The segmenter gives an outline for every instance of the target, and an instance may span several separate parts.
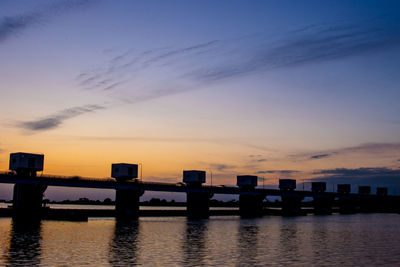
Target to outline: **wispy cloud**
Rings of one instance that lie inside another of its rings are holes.
[[[195,70],[192,74],[194,78],[204,82],[210,82],[228,79],[256,72],[265,71],[278,68],[289,67],[315,63],[358,55],[366,53],[370,53],[400,45],[400,27],[394,23],[380,19],[376,19],[368,22],[362,22],[352,25],[318,25],[305,28],[291,33],[272,43],[268,42],[268,37],[258,39],[258,42],[249,44],[243,49],[238,49],[237,53],[240,57],[235,61],[230,60],[223,63],[219,63],[213,67],[207,66]]]
[[[77,77],[78,84],[84,88],[90,90],[107,91],[123,85],[128,81],[135,79],[139,74],[143,74],[147,71],[151,71],[157,68],[165,69],[172,66],[177,65],[189,58],[195,58],[201,55],[210,53],[210,48],[218,46],[219,42],[220,41],[215,40],[180,48],[158,48],[137,53],[132,49],[118,53],[102,64],[102,67],[92,69],[81,72]],[[164,96],[166,90],[164,89],[160,96]]]
[[[278,174],[280,175],[289,176],[295,173],[299,173],[299,171],[295,170],[260,170],[262,171],[257,171],[257,174]]]
[[[351,153],[349,152],[356,153],[383,153],[389,151],[396,151],[400,150],[400,143],[366,143],[358,146],[349,147],[340,149],[335,152],[340,153]]]
[[[331,157],[333,154],[333,153],[329,154],[322,154],[314,155],[310,156],[310,159],[318,159]]]
[[[82,88],[101,91],[114,91],[131,83],[135,84],[135,89],[123,92],[125,98],[130,98],[138,102],[203,88],[212,83],[247,75],[257,72],[264,72],[279,68],[284,68],[344,58],[365,53],[370,53],[384,50],[388,48],[400,45],[400,27],[388,19],[381,18],[350,25],[328,24],[313,25],[290,31],[273,38],[269,35],[263,34],[257,34],[228,40],[213,40],[185,47],[170,47],[156,48],[141,52],[131,49],[114,55],[99,67],[84,71],[77,76],[78,83]],[[158,79],[151,81],[140,81],[141,76],[154,72],[158,73]]]
[[[387,153],[397,153],[400,149],[400,143],[364,143],[366,144],[361,144],[357,146],[346,147],[342,148],[329,150],[321,152],[301,153],[302,154],[290,155],[289,157],[294,160],[312,160],[323,159],[331,157],[338,157],[342,155],[351,154],[361,154],[366,155],[370,154],[373,155]]]
[[[97,105],[86,105],[65,109],[59,112],[46,117],[35,120],[22,122],[17,123],[17,126],[24,129],[32,131],[43,131],[56,128],[60,126],[63,122],[69,119],[79,116],[83,114],[94,112],[105,108],[105,106]]]
[[[156,48],[145,51],[137,51],[131,49],[115,54],[112,50],[106,54],[114,53],[107,61],[102,63],[99,67],[83,71],[77,75],[76,80],[82,89],[105,93],[128,104],[132,104],[142,102],[195,90],[206,88],[211,84],[260,72],[265,72],[279,68],[284,68],[344,58],[365,53],[372,53],[400,45],[400,27],[396,24],[382,18],[350,25],[312,25],[281,34],[279,38],[272,39],[270,35],[259,34],[227,40],[212,40],[184,47],[168,47]],[[24,126],[33,130],[53,129],[60,125],[59,120],[54,120],[51,114],[48,118]],[[333,154],[329,152],[324,152],[317,155],[309,155],[310,159],[319,159],[325,154]],[[14,31],[5,30],[7,36]],[[3,28],[12,29],[11,25]],[[151,80],[147,77],[158,77]],[[23,24],[24,19],[18,19]],[[32,17],[41,17],[36,14]],[[47,14],[48,11],[39,13]]]
[[[237,167],[238,166],[233,165],[221,164],[215,163],[213,163],[209,165],[211,169],[214,169],[218,171],[222,171],[220,172],[227,170],[233,169]]]
[[[262,156],[264,155],[257,154],[259,155],[249,155],[250,161],[254,163],[260,163],[265,162],[268,160]]]
[[[23,31],[36,26],[41,25],[48,21],[52,18],[61,13],[75,9],[80,9],[98,1],[93,0],[72,0],[68,1],[61,1],[53,2],[48,5],[40,7],[35,10],[21,14],[17,15],[4,17],[0,19],[0,42],[4,41],[11,37],[21,34]]]
[[[351,169],[345,168],[341,168],[329,169],[314,171],[313,174],[321,174],[328,175],[343,176],[360,177],[380,175],[396,175],[400,177],[400,169],[392,169],[384,167],[364,167],[362,168]]]

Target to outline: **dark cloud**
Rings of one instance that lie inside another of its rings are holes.
[[[257,171],[257,174],[276,174],[285,175],[289,175],[300,172],[296,170],[264,170],[262,171]]]
[[[314,174],[319,174],[323,176],[311,179],[314,181],[325,181],[323,182],[338,184],[343,183],[347,183],[351,184],[355,192],[358,185],[369,185],[373,187],[379,186],[382,187],[387,187],[394,192],[398,191],[400,188],[400,169],[392,169],[384,167],[377,167],[373,168],[359,168],[353,169],[341,168],[321,170],[315,171]]]
[[[68,1],[63,1],[55,2],[49,5],[41,7],[36,10],[22,14],[13,16],[4,17],[0,19],[0,42],[4,41],[11,37],[15,36],[22,33],[26,29],[42,24],[46,21],[55,16],[63,12],[68,11],[74,9],[79,9],[87,6],[98,1],[92,0],[72,0]]]
[[[314,155],[310,156],[310,159],[316,159],[327,158],[333,155],[331,154],[317,154],[319,155]]]
[[[105,106],[97,105],[83,105],[85,106],[76,107],[65,109],[59,112],[44,118],[36,120],[30,121],[21,122],[17,124],[18,127],[32,131],[44,131],[56,128],[60,126],[64,121],[87,113],[94,112],[98,110],[105,109]]]
[[[30,26],[37,24],[41,17],[40,13],[30,13],[32,14],[27,14],[18,16],[10,17],[5,17],[1,19],[0,26],[0,43],[8,38],[17,34],[21,31]]]
[[[330,169],[314,171],[313,173],[316,174],[332,175],[339,176],[364,177],[366,176],[387,175],[392,175],[399,176],[400,174],[400,169],[390,169],[385,167],[381,167],[369,168],[364,167],[364,168],[351,169],[343,168]]]

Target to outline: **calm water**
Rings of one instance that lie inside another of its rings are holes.
[[[400,261],[400,215],[390,214],[369,214],[363,215],[308,216],[287,218],[279,217],[266,217],[259,219],[241,219],[237,217],[213,217],[208,220],[190,221],[183,217],[160,218],[142,218],[136,223],[121,225],[116,223],[114,219],[91,219],[87,222],[42,221],[40,225],[26,229],[14,224],[10,218],[0,218],[0,266],[30,265],[57,266],[125,266],[133,265],[154,266],[205,266],[209,265],[220,266],[312,265],[316,266],[327,265],[355,265],[372,266],[383,265],[396,266]]]

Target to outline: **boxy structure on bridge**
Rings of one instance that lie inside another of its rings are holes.
[[[337,192],[340,194],[338,203],[339,205],[339,212],[342,214],[352,214],[356,212],[357,203],[357,199],[354,195],[350,194],[351,192],[351,185],[349,184],[338,184],[337,187]]]
[[[15,183],[13,191],[13,214],[14,218],[21,218],[21,220],[36,220],[40,219],[43,199],[43,195],[47,187],[46,185],[34,184],[23,184]],[[44,154],[36,154],[20,152],[16,153],[11,153],[10,156],[9,169],[16,172],[16,175],[29,179],[35,179],[38,171],[43,171],[44,161]]]
[[[242,217],[255,217],[262,216],[263,212],[263,201],[266,196],[264,193],[256,193],[254,189],[257,186],[258,178],[257,176],[249,175],[238,175],[237,178],[237,185],[240,189],[239,202],[239,212]]]
[[[359,198],[358,199],[358,203],[359,211],[362,212],[374,212],[376,208],[376,203],[375,198],[372,198],[370,194],[371,194],[371,187],[369,186],[359,186],[358,189]]]
[[[311,184],[312,186],[313,198],[314,214],[318,215],[331,214],[332,214],[332,208],[334,200],[334,196],[325,194],[326,188],[326,182],[312,182]]]
[[[140,196],[143,196],[144,191],[137,189],[126,189],[117,185],[116,190],[116,197],[115,204],[116,216],[117,220],[130,220],[138,218],[139,214]],[[138,164],[120,163],[114,163],[111,167],[111,177],[116,179],[121,185],[131,180],[138,178]]]
[[[294,191],[296,188],[296,180],[292,179],[279,179],[279,187],[282,192],[281,194],[282,202],[282,215],[294,216],[295,215],[301,215],[302,213],[301,207],[301,203],[304,197]]]
[[[212,196],[212,194],[207,192],[196,192],[196,188],[201,188],[202,184],[206,182],[206,172],[198,170],[183,170],[183,182],[189,187],[193,189],[193,191],[188,191],[186,194],[187,197],[186,202],[187,215],[189,219],[194,219],[209,218],[209,209],[210,199]]]

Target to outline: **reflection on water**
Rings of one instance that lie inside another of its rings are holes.
[[[36,266],[40,264],[41,246],[41,223],[27,224],[25,222],[16,220],[12,220],[12,224],[11,229],[9,240],[9,249],[8,254],[5,261],[7,264],[7,266],[16,266],[20,265],[31,266]]]
[[[239,252],[238,259],[238,266],[254,266],[257,262],[257,256],[259,252],[258,249],[258,244],[259,228],[257,224],[258,220],[253,221],[245,220],[241,220],[239,224],[238,235],[238,248]]]
[[[327,255],[331,252],[329,252],[329,244],[330,240],[329,239],[327,226],[325,220],[319,220],[316,215],[316,219],[314,220],[312,224],[311,235],[311,243],[313,254],[313,258],[315,258],[315,262],[314,263],[318,266],[328,263],[328,259]],[[322,215],[320,216],[324,216],[326,215]]]
[[[15,223],[10,218],[0,218],[0,266],[132,266],[136,265],[151,266],[263,266],[267,265],[290,266],[308,265],[323,266],[351,265],[364,266],[397,266],[400,261],[400,216],[393,214],[359,214],[345,216],[341,215],[323,216],[283,217],[268,217],[253,219],[241,219],[235,216],[212,217],[208,220],[190,221],[183,217],[157,218],[141,218],[136,222],[125,224],[118,223],[113,219],[91,219],[87,222],[70,222],[48,221],[29,227]]]
[[[185,266],[200,266],[204,265],[204,258],[206,257],[207,249],[206,251],[207,243],[206,236],[208,225],[208,220],[190,220],[188,219],[186,223],[185,231],[184,235],[185,237],[182,243],[182,251],[184,251],[184,258],[183,262]]]
[[[139,221],[138,220],[130,222],[121,222],[117,221],[115,225],[114,235],[112,241],[110,245],[110,249],[109,262],[112,266],[130,266],[137,265],[137,254],[138,247],[137,243],[139,232]]]
[[[281,218],[280,233],[279,231],[280,237],[280,243],[279,241],[280,251],[282,252],[281,256],[284,261],[290,262],[294,259],[299,257],[299,243],[301,243],[301,237],[298,233],[298,228],[297,230],[298,225],[296,222],[297,218],[293,217],[286,218]]]

